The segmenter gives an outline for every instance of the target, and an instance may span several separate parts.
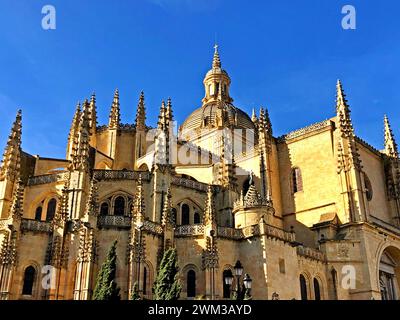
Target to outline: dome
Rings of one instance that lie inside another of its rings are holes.
[[[196,110],[185,120],[180,129],[182,133],[198,129],[209,129],[221,127],[228,127],[240,129],[255,129],[254,124],[249,116],[243,111],[229,103],[223,102],[214,102],[207,104]]]
[[[207,73],[203,81],[205,91],[205,95],[202,100],[203,104],[200,108],[195,110],[184,122],[180,128],[180,133],[184,134],[188,132],[200,129],[226,128],[241,129],[255,129],[254,123],[248,115],[243,111],[236,107],[232,104],[233,100],[229,95],[231,80],[227,72],[222,69],[222,65],[218,50],[218,44],[213,47],[215,49],[213,58],[212,67]]]

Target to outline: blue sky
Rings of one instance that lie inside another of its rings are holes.
[[[400,2],[395,0],[373,1],[300,0],[252,1],[224,0],[45,0],[0,0],[0,148],[4,147],[11,124],[19,107],[23,109],[23,147],[28,153],[51,157],[64,157],[67,137],[76,103],[96,92],[99,117],[99,124],[106,124],[115,87],[120,90],[123,123],[133,123],[140,90],[145,90],[149,125],[155,125],[161,100],[171,96],[176,120],[181,123],[194,109],[199,107],[203,96],[202,80],[211,63],[215,38],[219,43],[222,62],[232,79],[231,92],[237,106],[248,112],[262,105],[269,109],[276,136],[333,116],[334,112],[336,78],[342,80],[351,107],[356,133],[375,147],[383,148],[383,114],[388,113],[395,134],[400,138],[399,126],[400,122],[400,61],[399,22]],[[46,3],[56,7],[57,30],[42,30],[41,25],[41,9]],[[355,6],[357,14],[357,30],[342,30],[342,7],[347,4]]]

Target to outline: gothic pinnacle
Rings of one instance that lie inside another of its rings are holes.
[[[93,94],[92,93],[90,101],[89,118],[89,123],[92,135],[93,134],[96,132],[97,120],[96,97],[94,91]]]
[[[22,115],[21,110],[18,110],[16,117],[11,129],[11,132],[8,138],[7,144],[4,151],[1,165],[0,170],[0,180],[4,179],[7,176],[13,177],[17,177],[19,174],[20,165],[21,149],[22,122]]]
[[[146,125],[145,124],[146,117],[145,104],[145,98],[144,93],[142,90],[141,92],[137,108],[135,124],[137,129],[145,129]]]
[[[387,115],[385,115],[384,118],[384,136],[385,152],[386,154],[395,158],[398,158],[398,149],[397,144],[390,125]]]
[[[346,99],[346,96],[343,89],[342,84],[338,79],[336,87],[337,92],[336,97],[336,106],[338,125],[340,130],[343,137],[349,137],[354,135],[354,131],[350,115],[350,109]]]
[[[120,108],[119,97],[119,93],[118,89],[116,89],[114,95],[113,101],[109,117],[109,128],[112,129],[118,129],[120,125]]]
[[[162,215],[162,225],[166,227],[169,227],[174,225],[174,222],[172,216],[172,212],[171,207],[172,209],[171,202],[171,191],[169,187],[167,190],[167,192],[165,195],[164,205]]]

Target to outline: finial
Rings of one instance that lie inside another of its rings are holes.
[[[219,55],[218,49],[218,45],[216,43],[214,46],[215,52],[214,50],[213,64],[212,66],[214,68],[212,69],[221,68],[221,61]]]

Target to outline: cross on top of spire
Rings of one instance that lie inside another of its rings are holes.
[[[218,44],[215,44],[214,47],[215,51],[214,52],[213,62],[212,66],[214,68],[212,69],[221,68],[221,62],[218,50]]]

